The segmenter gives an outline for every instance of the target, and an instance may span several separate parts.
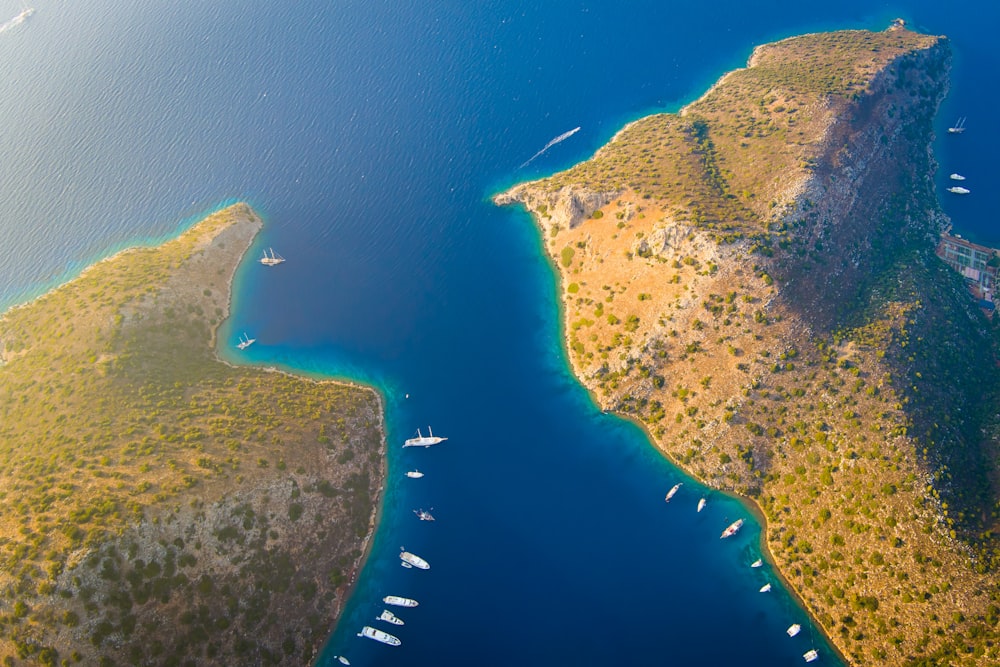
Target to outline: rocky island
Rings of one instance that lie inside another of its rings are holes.
[[[998,525],[997,345],[994,327],[967,297],[961,278],[933,254],[938,235],[945,223],[933,189],[932,120],[947,88],[950,54],[947,39],[911,32],[898,23],[885,32],[843,31],[791,38],[756,48],[745,68],[728,73],[702,97],[677,113],[651,115],[629,124],[592,158],[564,172],[516,187],[495,197],[497,204],[521,204],[534,215],[559,276],[569,360],[600,406],[643,423],[656,445],[675,463],[709,486],[738,494],[759,508],[764,524],[763,539],[774,565],[851,665],[980,665],[1000,663],[1000,547]]]
[[[385,471],[381,398],[371,389],[303,378],[279,371],[226,364],[215,356],[216,331],[229,312],[232,275],[263,223],[247,205],[237,204],[216,212],[164,245],[126,250],[85,270],[78,278],[0,316],[0,652],[5,664],[290,664],[308,664],[327,637],[345,601],[371,535]]]

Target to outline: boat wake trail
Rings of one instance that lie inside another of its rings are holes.
[[[16,16],[1,24],[0,25],[0,34],[1,34],[21,24],[34,13],[34,8],[30,8],[26,9]]]
[[[553,146],[567,139],[576,133],[582,128],[577,127],[556,137],[547,143],[542,149],[522,164],[520,165],[519,169],[524,167],[540,156]]]

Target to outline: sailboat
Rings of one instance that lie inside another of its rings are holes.
[[[237,346],[238,349],[243,350],[253,344],[255,340],[248,337],[245,331],[240,337]]]
[[[701,512],[704,508],[705,507],[707,502],[705,498],[701,498],[698,503],[697,506],[697,512]]]
[[[419,446],[429,447],[448,439],[445,437],[434,436],[430,426],[428,426],[430,436],[422,436],[418,428],[417,433],[417,437],[408,439],[404,441],[404,447]]]
[[[948,128],[948,133],[955,134],[962,134],[965,130],[965,125],[966,117],[960,117],[954,126]]]
[[[274,252],[272,247],[263,252],[263,257],[259,260],[262,265],[269,266],[274,266],[284,262],[284,258]],[[268,250],[270,251],[270,255],[268,254]]]
[[[684,483],[678,483],[671,488],[667,493],[665,497],[665,502],[669,502],[674,496],[682,485]]]

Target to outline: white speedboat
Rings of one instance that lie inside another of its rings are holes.
[[[245,332],[240,336],[239,341],[236,345],[238,349],[243,350],[252,345],[255,341],[255,339],[252,339],[247,336]]]
[[[667,493],[665,497],[665,502],[669,502],[674,496],[682,485],[682,483],[678,483],[671,488]]]
[[[812,649],[803,654],[804,661],[808,663],[816,661],[818,658],[818,652],[814,649]]]
[[[953,173],[948,177],[952,180],[959,181],[963,181],[967,178],[957,173]]]
[[[770,592],[771,590],[771,584],[767,583],[759,589],[759,592],[763,593]]]
[[[723,531],[720,537],[720,539],[728,538],[736,534],[742,526],[744,522],[743,518],[738,520],[734,522]]]
[[[404,550],[400,554],[400,558],[402,562],[410,566],[425,570],[430,569],[429,563],[421,557]]]
[[[413,599],[391,595],[383,597],[383,602],[390,605],[405,607],[416,607],[420,603]]]
[[[434,516],[428,511],[420,509],[418,510],[414,510],[414,512],[418,517],[422,521],[435,521]]]
[[[285,261],[285,259],[273,251],[273,248],[270,248],[270,256],[267,251],[263,251],[263,257],[259,260],[262,265],[269,266],[275,266]]]
[[[412,470],[414,471],[409,471],[405,473],[408,478],[412,478],[416,479],[424,477],[424,473],[417,470]]]
[[[757,559],[757,560],[753,562],[750,566],[752,568],[758,568],[762,566],[762,559]]]
[[[956,194],[965,195],[970,193],[970,190],[960,186],[956,186],[948,188],[947,187],[947,191]]]
[[[445,437],[434,436],[430,427],[428,427],[430,435],[428,436],[422,436],[419,429],[417,431],[417,437],[407,439],[404,443],[403,447],[410,447],[419,446],[428,447],[439,443],[448,439]]]
[[[703,510],[706,505],[706,500],[705,498],[701,498],[698,503],[697,508],[697,512],[700,512],[699,513]]]
[[[358,636],[372,639],[388,645],[395,646],[401,645],[401,641],[396,637],[381,630],[379,630],[370,626],[364,626]]]
[[[413,565],[408,562],[404,561],[401,561],[400,564],[403,567],[407,569],[412,569]]]
[[[383,610],[381,614],[377,619],[396,625],[404,625],[404,622],[396,616],[391,611],[387,610]]]
[[[792,624],[786,631],[789,637],[795,637],[801,630],[801,626],[798,624]]]

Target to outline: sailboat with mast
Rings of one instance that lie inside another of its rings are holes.
[[[262,265],[269,266],[275,266],[285,261],[286,260],[275,252],[272,247],[267,250],[263,251],[263,257],[259,260]]]
[[[236,346],[239,350],[244,350],[255,342],[255,339],[249,338],[245,332],[239,337],[239,341]]]
[[[948,128],[948,133],[953,134],[960,134],[965,131],[965,127],[966,117],[960,117],[954,126]]]
[[[434,436],[430,426],[428,426],[430,436],[422,436],[419,429],[417,431],[417,435],[416,437],[405,440],[403,447],[423,446],[425,448],[439,443],[448,439],[445,437]]]

